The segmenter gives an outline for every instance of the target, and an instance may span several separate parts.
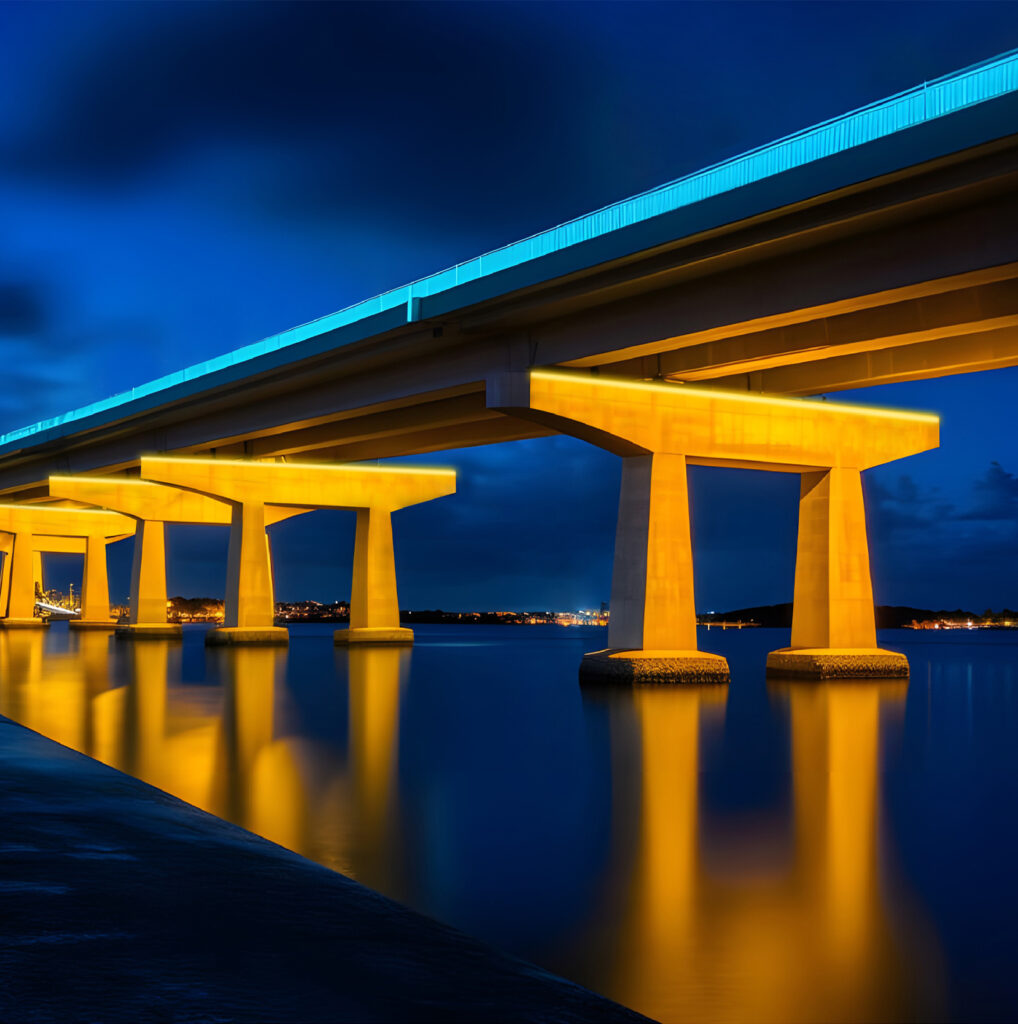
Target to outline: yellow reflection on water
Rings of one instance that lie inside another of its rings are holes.
[[[727,1021],[858,1020],[899,1016],[901,1005],[900,967],[881,897],[878,848],[880,706],[903,703],[907,684],[888,681],[832,684],[775,684],[770,693],[790,714],[792,757],[792,835],[778,858],[772,854],[785,811],[773,811],[771,822],[746,820],[735,830],[716,830],[710,859],[702,855],[704,826],[700,792],[701,736],[710,719],[723,714],[725,689],[648,689],[611,699],[617,704],[629,701],[640,733],[639,804],[636,847],[630,857],[630,888],[609,993],[659,1021]],[[613,721],[623,720],[616,706]]]
[[[410,657],[408,650],[366,647],[337,650],[337,691],[348,674],[348,755],[345,762],[327,744],[296,734],[281,721],[287,651],[276,647],[218,648],[206,650],[206,674],[219,677],[221,686],[182,684],[180,642],[155,639],[120,644],[106,633],[76,632],[66,636],[66,650],[49,649],[46,630],[0,631],[0,712],[39,732],[289,848],[382,888],[392,879],[391,850],[395,827],[400,696]]]
[[[676,687],[607,694],[611,725],[615,861],[604,880],[611,899],[586,909],[577,946],[587,950],[567,971],[592,987],[661,1021],[851,1021],[907,1017],[913,1005],[903,991],[906,969],[889,925],[881,852],[880,760],[882,724],[902,711],[907,683],[769,683],[770,701],[788,723],[790,772],[786,799],[752,812],[716,809],[703,782],[712,736],[725,726],[728,687]],[[373,646],[336,649],[336,679],[316,682],[324,714],[338,714],[334,727],[295,720],[284,675],[291,653],[277,648],[219,648],[206,650],[204,679],[219,678],[220,685],[181,683],[181,644],[157,640],[124,644],[88,631],[66,637],[65,650],[43,631],[0,631],[0,713],[397,898],[415,899],[400,871],[412,858],[403,849],[399,792],[400,713],[410,651]]]

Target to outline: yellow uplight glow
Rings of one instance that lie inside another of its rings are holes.
[[[699,397],[709,400],[728,400],[760,405],[785,408],[819,407],[837,413],[884,417],[914,422],[940,423],[938,414],[914,412],[867,406],[860,406],[783,397],[759,394],[750,394],[677,383],[661,383],[595,376],[566,371],[531,370],[530,379],[559,381],[572,379],[582,381],[585,385],[669,394],[681,389],[684,396]]]

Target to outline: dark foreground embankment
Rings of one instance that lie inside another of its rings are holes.
[[[644,1019],[577,986],[486,947],[299,856],[196,809],[141,782],[0,718],[0,963],[0,1019],[7,1021],[520,1021],[635,1021]]]

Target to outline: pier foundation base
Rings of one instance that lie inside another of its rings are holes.
[[[401,627],[355,627],[351,628],[336,630],[334,634],[334,645],[339,646],[345,646],[357,644],[387,644],[412,645],[414,641],[414,634],[412,629]]]
[[[283,627],[218,627],[207,631],[205,638],[205,645],[212,646],[254,645],[283,646],[288,645],[288,630]]]
[[[49,626],[49,620],[38,617],[20,618],[5,617],[0,620],[0,626],[6,629],[19,629],[44,628]]]
[[[794,678],[819,680],[852,679],[904,678],[909,677],[909,667],[907,659],[903,654],[882,649],[785,648],[772,652],[768,656],[766,666],[768,675]]]
[[[619,650],[608,649],[586,654],[582,659],[579,671],[581,684],[612,684],[624,686],[728,683],[730,678],[729,667],[726,658],[696,650]]]
[[[182,635],[182,628],[180,624],[170,623],[138,623],[136,624],[120,624],[116,630],[116,638],[128,640],[153,639],[179,639]]]
[[[75,630],[102,630],[113,631],[118,628],[118,623],[111,620],[90,620],[70,619],[68,622],[69,628]]]

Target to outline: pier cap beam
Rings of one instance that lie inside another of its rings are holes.
[[[33,563],[35,553],[47,549],[48,540],[37,540],[37,537],[76,538],[84,542],[85,561],[82,591],[82,618],[73,624],[86,628],[114,628],[110,613],[106,552],[107,542],[135,534],[135,524],[132,519],[109,511],[35,505],[16,505],[0,504],[0,531],[14,535],[6,616],[1,623],[8,628],[43,624],[35,614],[35,575]]]
[[[908,671],[904,657],[876,648],[872,593],[860,478],[864,469],[934,448],[939,444],[939,420],[935,415],[715,390],[694,386],[612,379],[572,372],[534,370],[494,375],[486,384],[487,407],[567,433],[622,456],[623,470],[612,587],[608,650],[586,656],[580,675],[629,682],[708,681],[712,669],[696,646],[691,547],[685,475],[687,464],[799,472],[803,481],[796,577],[793,648],[770,655],[784,673],[888,676]]]
[[[575,372],[531,371],[495,375],[487,381],[487,406],[518,417],[535,420],[625,457],[661,453],[682,454],[690,464],[800,472],[844,466],[862,470],[935,448],[939,446],[939,419],[936,415],[813,400],[766,396],[708,389],[693,385],[619,380]]]
[[[181,634],[181,626],[166,621],[167,596],[166,583],[165,523],[231,525],[232,508],[229,503],[200,493],[150,481],[122,478],[51,476],[48,485],[50,496],[98,506],[128,515],[137,521],[132,569],[130,622],[117,631],[119,637],[144,639],[173,637]],[[274,507],[266,510],[266,526],[309,511],[303,508]]]
[[[262,643],[285,642],[286,630],[273,628],[272,579],[260,537],[272,508],[327,508],[356,510],[357,517],[350,629],[336,632],[336,642],[412,643],[412,631],[400,627],[391,531],[391,512],[456,492],[456,476],[454,470],[393,467],[265,462],[150,456],[141,458],[141,478],[198,492],[229,502],[231,510],[231,540],[226,622],[222,629],[210,631],[206,640],[213,643]]]

